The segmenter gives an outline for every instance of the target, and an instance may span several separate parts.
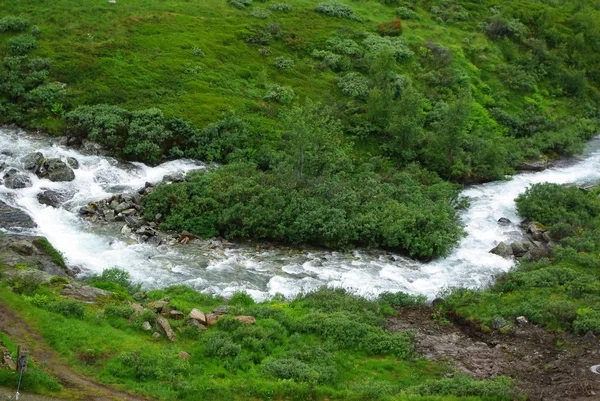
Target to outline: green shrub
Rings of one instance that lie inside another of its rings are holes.
[[[328,51],[320,50],[316,50],[311,53],[311,56],[320,60],[326,66],[330,68],[335,71],[340,71],[349,69],[352,66],[350,61],[347,57]]]
[[[288,358],[284,358],[280,359],[277,359],[263,363],[262,370],[265,375],[272,376],[279,379],[290,379],[301,382],[305,382],[316,381],[315,372],[311,369],[309,365],[296,359]]]
[[[295,97],[295,93],[291,87],[287,86],[281,86],[276,84],[272,84],[267,86],[267,91],[263,99],[269,101],[276,102],[282,104],[288,104],[292,102]]]
[[[292,10],[292,5],[284,3],[276,3],[278,4],[273,4],[269,6],[269,9],[275,11],[280,11],[287,12]]]
[[[48,296],[47,295],[37,294],[32,295],[34,296],[29,297],[25,296],[25,300],[30,303],[39,308],[44,308],[47,304],[49,300]]]
[[[34,37],[30,35],[23,34],[9,39],[7,42],[7,46],[10,54],[14,56],[23,56],[25,55],[37,47],[37,42]]]
[[[271,17],[271,13],[269,10],[262,8],[253,8],[249,13],[250,16],[261,19],[266,19],[270,17]]]
[[[255,304],[255,302],[253,298],[245,292],[241,291],[243,292],[236,292],[231,298],[228,303],[228,304],[232,306],[249,307]]]
[[[359,57],[363,55],[363,50],[358,43],[351,39],[344,39],[336,36],[331,38],[326,41],[326,45],[328,49],[335,53],[355,57]]]
[[[220,332],[221,333],[216,333],[210,336],[205,336],[205,355],[209,357],[228,358],[235,357],[240,354],[241,350],[241,346],[233,342],[231,338],[227,334]],[[231,321],[235,321],[232,318]]]
[[[7,16],[0,19],[0,32],[20,32],[26,29],[29,25],[29,21],[19,17],[11,16]]]
[[[45,308],[46,309],[51,312],[59,314],[69,318],[84,319],[85,310],[84,306],[79,302],[72,300],[56,300],[47,304]]]
[[[111,304],[105,307],[104,312],[107,317],[120,318],[126,319],[130,318],[134,311],[133,307],[129,305],[125,304]]]
[[[369,80],[365,77],[359,73],[355,72],[350,72],[342,77],[338,82],[338,87],[344,95],[355,98],[365,100],[370,90],[369,84]]]
[[[398,62],[409,58],[413,56],[414,52],[410,50],[403,37],[384,37],[373,34],[368,34],[366,38],[363,40],[363,44],[369,52],[377,53],[385,51],[391,52]]]
[[[320,3],[314,8],[316,12],[324,14],[328,16],[345,19],[348,19],[357,21],[361,21],[361,18],[356,15],[351,7],[345,4],[332,0],[331,1]]]
[[[7,281],[12,290],[17,293],[25,295],[32,295],[39,287],[44,281],[44,278],[41,272],[37,270],[26,270],[19,272],[15,273],[8,277]]]
[[[186,378],[189,371],[189,362],[168,351],[160,352],[141,350],[139,351],[130,351],[122,353],[108,364],[107,370],[116,377],[138,381],[144,381],[155,380],[167,383],[176,383],[181,380]]]
[[[243,9],[251,5],[252,5],[252,0],[228,0],[229,4],[238,9]]]
[[[577,317],[573,323],[573,327],[574,331],[580,334],[584,334],[590,331],[595,334],[600,334],[600,311],[594,310],[590,308],[582,308],[577,311]]]
[[[414,389],[415,393],[423,395],[452,395],[460,397],[468,397],[472,396],[487,397],[503,397],[509,399],[513,396],[514,392],[512,382],[509,378],[501,377],[491,380],[478,380],[464,376],[459,376],[454,378],[436,380],[419,386]]]
[[[274,64],[276,68],[283,70],[288,70],[293,68],[295,63],[292,59],[281,56],[282,57],[279,57],[275,58]]]
[[[406,7],[402,6],[403,7],[398,7],[395,11],[396,15],[401,18],[403,19],[407,19],[420,20],[420,15],[418,14],[414,11]]]
[[[394,308],[402,308],[412,306],[423,305],[427,305],[427,298],[422,295],[411,295],[406,293],[400,292],[392,293],[388,292],[384,292],[379,295],[379,302],[387,304]]]

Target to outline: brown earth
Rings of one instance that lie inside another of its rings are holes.
[[[148,398],[133,395],[107,387],[73,371],[67,362],[54,352],[34,330],[15,313],[0,301],[0,330],[14,339],[18,339],[20,344],[25,346],[29,352],[29,357],[39,366],[44,366],[45,370],[59,381],[73,397],[73,399],[91,401],[149,401]],[[45,397],[23,396],[19,399],[43,400]]]
[[[432,307],[400,308],[398,316],[388,319],[390,329],[396,331],[414,330],[415,334],[415,343],[417,352],[425,357],[447,363],[458,371],[465,373],[475,378],[484,379],[500,376],[512,377],[519,393],[526,395],[528,400],[539,401],[585,401],[600,400],[600,376],[591,372],[589,367],[600,364],[600,341],[592,336],[581,337],[566,333],[550,332],[534,325],[528,324],[516,327],[504,333],[496,331],[489,333],[482,332],[479,324],[465,321],[456,316],[448,316],[450,321],[438,317]]]

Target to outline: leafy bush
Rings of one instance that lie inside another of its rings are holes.
[[[37,47],[37,42],[35,38],[30,35],[23,34],[9,39],[7,42],[7,46],[10,54],[14,56],[23,56],[25,55]]]
[[[157,380],[166,383],[175,383],[187,377],[189,369],[189,362],[169,352],[160,352],[141,350],[143,351],[133,351],[123,352],[109,363],[107,370],[117,377],[125,379],[129,379],[137,381],[144,381]]]
[[[41,272],[37,270],[26,270],[15,273],[8,277],[7,281],[12,290],[17,293],[25,295],[32,295],[39,287],[44,281],[44,278]]]
[[[399,17],[403,19],[407,19],[420,20],[420,15],[414,11],[406,7],[402,6],[403,7],[398,7],[395,11],[396,15]]]
[[[276,58],[275,59],[274,64],[276,68],[283,70],[293,69],[294,65],[294,60],[281,56]]]
[[[368,50],[368,51],[376,53],[384,51],[388,51],[392,53],[398,62],[414,56],[414,52],[408,48],[405,40],[400,37],[382,37],[378,35],[368,34],[365,40],[363,40],[363,44]]]
[[[331,1],[319,3],[315,8],[315,12],[321,13],[333,17],[358,21],[361,21],[361,18],[356,15],[351,7],[342,3],[332,0]]]
[[[364,100],[368,95],[370,89],[369,84],[369,80],[358,72],[352,72],[347,74],[338,81],[338,87],[344,95]]]
[[[271,13],[269,10],[262,8],[254,8],[250,11],[249,15],[256,18],[262,19],[266,19],[270,17],[271,17]]]
[[[51,302],[46,305],[45,309],[51,312],[55,313],[71,318],[82,319],[84,318],[85,310],[84,306],[79,302],[72,300],[56,300]]]
[[[493,380],[478,380],[464,376],[458,376],[458,377],[446,379],[441,379],[421,385],[414,389],[415,393],[423,395],[453,395],[461,397],[479,396],[482,397],[503,397],[508,399],[513,396],[513,386],[511,380],[505,377],[500,377]]]
[[[574,331],[580,334],[584,334],[590,331],[595,334],[600,334],[600,311],[589,308],[583,308],[577,311],[577,316],[573,324]]]
[[[349,56],[356,57],[362,56],[363,50],[358,43],[351,39],[343,39],[337,36],[331,38],[326,41],[326,45],[328,49],[335,53]]]
[[[292,5],[284,3],[276,3],[278,4],[273,4],[269,6],[269,9],[275,11],[280,11],[287,12],[292,10]]]
[[[350,60],[346,57],[342,55],[336,54],[329,51],[316,50],[311,53],[311,56],[320,60],[321,60],[324,65],[330,68],[335,71],[340,71],[344,70],[349,69],[351,65]]]
[[[125,304],[111,304],[105,307],[104,312],[107,317],[120,318],[126,319],[130,318],[134,311],[133,307],[129,305]]]
[[[228,0],[229,4],[238,9],[243,9],[251,5],[252,5],[252,0]]]
[[[241,346],[233,342],[231,338],[222,332],[211,336],[207,336],[205,340],[205,352],[206,356],[212,357],[223,358],[235,357],[240,354],[241,350]]]
[[[385,22],[378,24],[378,32],[383,36],[399,36],[403,33],[402,23],[401,19],[397,18],[394,20]]]
[[[20,32],[26,29],[29,25],[29,21],[19,17],[11,16],[6,16],[0,19],[0,32]]]
[[[423,305],[427,305],[427,297],[420,295],[411,295],[406,293],[400,292],[392,293],[388,292],[384,292],[379,295],[379,302],[387,304],[394,308],[400,308],[412,306]]]
[[[272,84],[267,86],[267,92],[263,98],[264,100],[268,101],[272,101],[283,104],[288,104],[292,102],[295,98],[295,94],[292,88],[288,86],[281,86],[276,84]]]
[[[527,28],[519,19],[507,18],[501,15],[495,15],[482,25],[482,28],[488,37],[494,40],[500,40],[506,37],[516,41],[524,38],[527,33]]]

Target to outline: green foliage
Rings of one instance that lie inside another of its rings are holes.
[[[367,34],[367,37],[363,40],[363,44],[369,52],[377,53],[386,51],[392,53],[398,62],[408,59],[414,55],[414,52],[409,48],[405,39],[401,37],[384,37],[373,34]]]
[[[72,300],[54,300],[45,305],[44,309],[54,313],[62,315],[68,318],[83,319],[85,314],[85,308],[80,302]]]
[[[285,3],[277,3],[269,6],[269,9],[274,11],[287,12],[291,11],[293,7],[292,6],[292,5]]]
[[[262,8],[254,8],[250,11],[249,15],[256,18],[262,19],[266,19],[270,17],[271,17],[271,13],[268,9]]]
[[[24,56],[31,51],[37,47],[37,42],[33,36],[29,35],[23,34],[10,39],[7,42],[7,46],[10,54],[14,56]]]
[[[238,9],[243,9],[251,5],[252,5],[252,0],[228,0],[229,4]]]
[[[365,99],[369,92],[369,83],[368,79],[359,73],[354,72],[350,72],[340,79],[338,83],[338,86],[343,94],[347,96],[356,98],[361,99]]]
[[[410,19],[417,20],[421,19],[419,14],[407,7],[403,6],[396,8],[395,12],[397,16],[403,19]]]
[[[422,385],[415,390],[416,393],[424,395],[449,395],[453,394],[461,397],[476,396],[509,397],[513,396],[512,384],[510,379],[502,377],[493,380],[485,381],[478,380],[465,376],[459,376],[455,378],[443,379]]]
[[[348,19],[357,21],[361,21],[361,17],[357,16],[351,7],[345,4],[332,0],[331,1],[319,3],[315,8],[316,12],[329,16],[344,19]]]
[[[107,317],[118,318],[129,319],[134,312],[134,308],[129,305],[123,304],[110,304],[105,307],[104,312]]]
[[[0,19],[0,32],[21,32],[25,30],[29,25],[29,21],[26,20],[20,17],[10,16],[6,16]]]
[[[292,59],[284,57],[276,57],[274,63],[275,67],[281,70],[288,70],[293,68],[295,63]]]

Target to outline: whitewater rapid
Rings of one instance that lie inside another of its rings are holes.
[[[45,236],[65,257],[69,265],[81,268],[84,275],[99,273],[108,268],[118,267],[128,271],[134,281],[140,282],[146,289],[178,284],[188,285],[200,291],[228,296],[242,289],[260,301],[279,293],[289,297],[324,286],[343,287],[361,295],[374,296],[385,291],[402,291],[434,298],[443,288],[459,286],[473,288],[487,285],[495,274],[509,270],[514,262],[489,253],[500,241],[510,241],[521,237],[514,199],[531,184],[543,182],[584,184],[600,181],[600,139],[596,138],[589,143],[584,154],[560,166],[540,172],[515,175],[512,179],[473,186],[464,190],[462,194],[470,199],[470,207],[461,213],[467,235],[449,256],[427,263],[422,263],[386,251],[358,250],[351,252],[334,252],[322,250],[304,250],[229,244],[223,247],[213,241],[195,241],[190,245],[158,246],[137,243],[134,237],[121,234],[119,227],[89,223],[78,215],[77,210],[88,202],[104,199],[116,193],[137,191],[147,182],[159,183],[164,175],[206,168],[203,164],[189,160],[172,161],[155,167],[149,167],[139,163],[121,163],[109,157],[91,156],[54,144],[51,140],[0,127],[0,163],[5,162],[11,167],[22,168],[21,157],[32,152],[42,152],[46,157],[75,158],[81,163],[73,182],[53,182],[30,175],[33,186],[25,189],[9,189],[0,184],[0,200],[26,211],[39,226],[29,234]],[[45,188],[74,194],[73,198],[58,209],[39,204],[35,196]],[[516,224],[501,227],[496,221],[503,216]]]

